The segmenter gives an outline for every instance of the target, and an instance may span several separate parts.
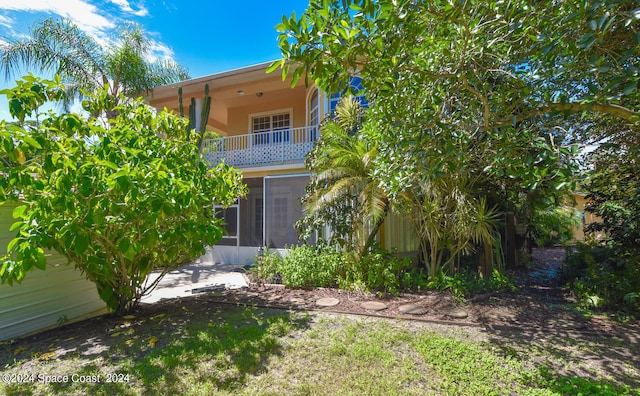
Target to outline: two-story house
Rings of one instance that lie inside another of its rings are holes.
[[[209,86],[211,107],[208,120],[196,120],[196,126],[205,121],[207,129],[218,133],[222,137],[206,140],[203,155],[213,165],[222,160],[243,171],[245,183],[249,186],[249,194],[230,208],[216,211],[216,215],[224,218],[228,234],[213,249],[214,261],[224,263],[244,263],[254,258],[260,247],[265,246],[271,249],[283,249],[299,242],[294,224],[303,215],[300,201],[311,173],[305,167],[305,157],[320,136],[319,123],[337,103],[340,95],[329,95],[313,86],[300,83],[292,88],[289,80],[283,80],[279,71],[266,74],[269,62],[180,82],[156,88],[148,100],[151,105],[159,109],[166,108],[178,112],[178,88],[181,87],[185,109],[193,96],[196,100],[196,115],[200,115],[205,84]],[[402,236],[410,232],[405,221],[389,221],[385,225],[386,235],[381,236],[384,245],[398,247],[400,251],[417,250],[413,242],[406,242]]]

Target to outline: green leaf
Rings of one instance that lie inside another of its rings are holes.
[[[114,163],[110,161],[103,160],[99,160],[101,161],[98,161],[98,164],[109,168],[113,170],[118,171],[119,169],[119,167]]]
[[[12,213],[13,218],[20,219],[18,218],[23,218],[28,207],[27,205],[20,205],[15,208]]]
[[[75,239],[75,249],[77,254],[79,255],[83,255],[87,250],[89,246],[90,242],[90,237],[85,234],[78,234]]]
[[[280,60],[276,61],[275,61],[267,68],[266,73],[271,73],[281,66],[282,65],[282,61]]]
[[[41,270],[46,270],[46,258],[44,252],[42,248],[38,248],[36,249],[35,260],[35,267]]]
[[[13,252],[17,244],[18,245],[22,240],[23,239],[19,237],[11,240],[7,246],[7,252]]]
[[[629,95],[630,94],[636,89],[638,82],[637,80],[632,80],[634,81],[630,81],[625,87],[623,91],[624,96],[625,95]]]

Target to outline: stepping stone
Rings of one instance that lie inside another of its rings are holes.
[[[422,315],[428,312],[428,309],[424,307],[420,306],[416,304],[411,303],[409,304],[405,304],[400,306],[398,309],[400,313],[412,315]]]
[[[302,304],[306,301],[304,299],[295,297],[291,297],[289,301],[294,304]]]
[[[322,298],[318,300],[317,299],[316,304],[317,306],[326,307],[330,307],[339,304],[340,300],[336,298]]]
[[[512,312],[504,312],[494,309],[490,309],[482,314],[482,318],[495,320],[506,321],[517,322],[517,315]]]
[[[380,302],[372,301],[366,301],[368,302],[363,302],[360,306],[364,309],[372,311],[378,311],[386,309],[387,307],[384,303]]]
[[[454,308],[445,313],[446,316],[455,319],[464,319],[468,317],[468,313],[462,309]]]

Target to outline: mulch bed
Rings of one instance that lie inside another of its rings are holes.
[[[214,292],[208,296],[213,301],[230,304],[300,310],[313,310],[391,318],[400,318],[446,324],[492,328],[511,327],[546,330],[591,332],[608,335],[616,335],[624,332],[629,323],[621,325],[603,316],[585,315],[576,308],[574,299],[558,278],[558,272],[565,256],[565,248],[559,247],[546,249],[534,249],[531,267],[516,271],[517,292],[488,293],[470,298],[463,304],[457,304],[451,293],[432,291],[381,297],[376,294],[325,288],[317,288],[301,290],[288,289],[281,285],[273,285],[250,282],[249,288]],[[387,308],[377,311],[364,308],[361,304],[372,301],[383,303]],[[338,304],[331,306],[319,306],[317,301],[328,298],[338,299]],[[407,304],[415,304],[418,314],[402,313]]]

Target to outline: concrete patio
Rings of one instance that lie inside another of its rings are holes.
[[[141,300],[142,303],[153,303],[162,299],[186,297],[199,293],[213,290],[236,289],[248,287],[247,281],[244,275],[244,268],[239,265],[226,265],[213,262],[212,256],[210,250],[204,255],[190,264],[167,273],[152,292]],[[148,282],[151,282],[157,278],[158,273],[152,273],[149,278]]]

